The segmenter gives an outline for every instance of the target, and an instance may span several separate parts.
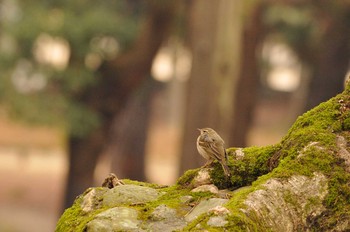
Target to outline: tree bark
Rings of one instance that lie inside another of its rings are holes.
[[[309,94],[306,102],[305,111],[310,109],[321,102],[326,100],[339,93],[343,90],[344,77],[347,71],[350,54],[350,47],[349,43],[350,39],[350,24],[347,16],[350,14],[350,8],[348,4],[343,4],[342,10],[339,10],[336,16],[334,12],[330,13],[323,10],[323,5],[319,5],[319,17],[322,17],[320,24],[324,31],[316,53],[315,59],[312,63],[314,72],[309,88]]]
[[[237,88],[233,99],[235,108],[233,119],[235,120],[231,125],[230,135],[228,140],[229,146],[242,147],[246,146],[247,135],[252,121],[256,100],[256,98],[259,80],[259,76],[257,52],[259,46],[262,40],[263,34],[262,18],[265,8],[265,4],[260,2],[256,3],[248,17],[244,19],[242,50],[242,58],[240,72],[240,77],[237,84]]]
[[[148,5],[148,9],[144,23],[138,38],[131,49],[118,57],[114,60],[104,63],[99,71],[101,76],[97,84],[91,87],[76,97],[78,101],[82,102],[101,114],[102,123],[100,127],[85,137],[81,138],[69,137],[69,164],[68,177],[64,207],[70,206],[76,196],[93,183],[93,174],[97,159],[109,141],[110,131],[113,120],[120,111],[133,90],[139,87],[149,75],[153,59],[158,49],[168,34],[176,8],[175,2],[171,1],[164,2],[160,1],[151,1]]]
[[[191,75],[188,85],[188,91],[183,140],[182,158],[181,162],[180,173],[190,168],[197,167],[205,162],[197,153],[196,148],[196,139],[198,136],[198,132],[196,128],[211,127],[218,131],[225,140],[229,135],[230,125],[234,108],[232,101],[235,90],[238,77],[239,61],[239,51],[241,33],[240,29],[241,23],[240,1],[230,1],[226,0],[214,1],[203,1],[197,0],[192,2],[189,21],[190,44],[193,56]]]
[[[208,121],[210,116],[210,112],[207,108],[212,97],[212,93],[210,83],[210,76],[207,74],[211,73],[211,66],[214,47],[214,38],[217,14],[217,4],[212,1],[200,1],[193,1],[190,9],[189,24],[190,47],[192,51],[193,60],[191,74],[187,88],[187,101],[185,117],[185,128],[183,138],[183,145],[181,156],[181,161],[180,174],[187,169],[200,166],[203,162],[202,158],[196,152],[195,147],[196,139],[198,135],[197,128],[208,126]]]
[[[66,188],[65,203],[64,208],[69,207],[75,198],[80,194],[82,190],[92,185],[94,170],[98,158],[98,154],[100,154],[105,144],[104,136],[104,132],[109,126],[105,125],[100,128],[93,133],[92,133],[87,137],[83,139],[79,138],[70,138],[68,146],[69,146],[69,169],[67,179]]]
[[[156,87],[156,81],[150,78],[148,79],[144,85],[135,92],[128,100],[128,104],[117,117],[113,126],[114,136],[112,136],[109,150],[112,157],[112,172],[117,174],[118,178],[127,178],[142,181],[146,180],[144,163],[145,159],[145,146],[146,142],[150,111],[150,105],[152,97]]]

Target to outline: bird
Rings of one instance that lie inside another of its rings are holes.
[[[207,166],[209,165],[215,160],[217,160],[221,165],[226,176],[229,177],[230,175],[229,169],[227,165],[227,155],[226,151],[224,147],[224,141],[219,135],[216,131],[210,128],[204,128],[200,129],[197,129],[201,132],[197,139],[197,149],[200,155],[205,158],[208,162],[203,166]]]

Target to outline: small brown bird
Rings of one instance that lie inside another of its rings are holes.
[[[221,164],[224,171],[225,175],[229,177],[230,175],[229,169],[227,165],[227,155],[226,151],[224,147],[224,142],[223,140],[213,129],[209,128],[204,128],[202,129],[197,129],[200,131],[200,135],[197,139],[197,149],[200,155],[204,157],[207,161],[208,162],[204,165],[206,166],[210,165],[214,160],[218,160],[220,164]]]

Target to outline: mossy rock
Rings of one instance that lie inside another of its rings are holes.
[[[104,215],[106,211],[115,208],[112,212],[127,208],[133,209],[133,228],[110,228],[106,231],[229,231],[347,231],[350,227],[350,154],[349,150],[350,132],[350,91],[348,87],[344,92],[323,103],[299,117],[279,144],[263,147],[231,148],[227,149],[231,174],[230,179],[226,179],[219,163],[214,163],[211,168],[196,169],[187,171],[173,186],[163,187],[140,182],[123,181],[130,185],[145,186],[151,192],[152,198],[148,200],[134,202],[130,201],[109,205],[103,204],[105,195],[110,197],[109,191],[117,191],[104,188],[93,188],[78,197],[71,208],[67,209],[61,217],[57,224],[56,231],[92,231],[88,224]],[[215,192],[191,192],[195,188],[202,184],[213,184],[222,190]],[[215,203],[204,212],[192,218],[187,216],[192,212],[203,212],[200,208],[206,201]],[[166,212],[164,217],[160,216],[159,212]],[[144,189],[140,188],[129,187],[133,189]]]

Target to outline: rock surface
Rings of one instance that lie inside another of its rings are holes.
[[[96,215],[94,219],[88,223],[87,222],[86,231],[93,232],[99,232],[120,231],[134,231],[138,229],[140,222],[137,218],[138,218],[138,211],[134,209],[125,207],[116,207],[107,210],[101,213]]]
[[[313,177],[309,177],[297,175],[292,176],[287,179],[278,179],[272,178],[262,185],[263,188],[255,191],[249,194],[244,202],[248,207],[242,211],[249,217],[255,217],[262,218],[259,223],[261,227],[268,227],[273,228],[274,231],[297,231],[309,227],[308,222],[312,216],[314,219],[327,209],[321,204],[328,192],[328,187],[327,178],[322,174],[318,173],[314,173]]]
[[[201,215],[212,211],[223,205],[229,201],[226,199],[215,198],[211,198],[202,201],[196,206],[193,209],[185,218],[188,222],[192,221],[196,219]]]
[[[176,230],[179,230],[185,227],[187,224],[183,217],[179,216],[176,210],[172,208],[170,208],[165,205],[161,205],[157,207],[156,207],[152,213],[150,218],[152,219],[148,221],[148,225],[147,227],[148,231],[163,232],[168,232]]]
[[[111,207],[123,204],[140,204],[155,200],[157,199],[159,195],[158,191],[148,187],[133,185],[120,185],[108,190],[105,194],[103,198],[103,205],[106,206]]]

